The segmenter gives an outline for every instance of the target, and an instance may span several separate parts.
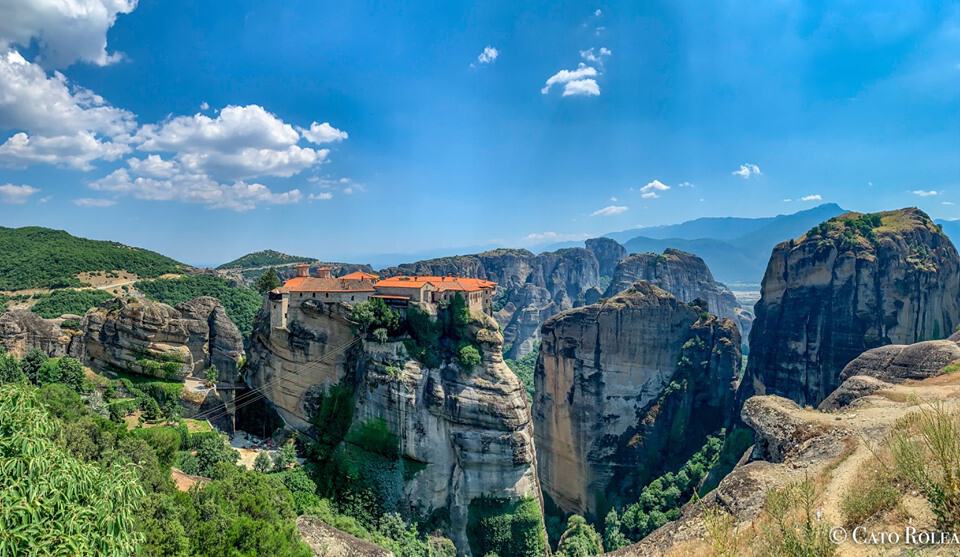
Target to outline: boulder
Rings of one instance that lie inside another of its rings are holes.
[[[72,336],[69,332],[62,330],[59,324],[60,320],[51,320],[45,319],[28,310],[11,310],[0,315],[0,345],[7,351],[19,357],[23,357],[26,353],[34,349],[38,349],[50,356],[63,356],[67,353]]]

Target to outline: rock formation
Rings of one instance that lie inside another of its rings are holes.
[[[540,324],[555,313],[596,300],[601,276],[599,262],[593,251],[582,248],[570,248],[536,255],[525,249],[497,249],[473,255],[447,257],[405,264],[380,271],[382,277],[400,274],[425,275],[452,275],[480,278],[497,282],[498,288],[495,304],[495,316],[504,332],[506,357],[517,358],[531,352],[539,338]],[[605,241],[593,244],[595,249],[611,250]]]
[[[741,410],[742,421],[754,429],[757,444],[716,487],[699,501],[685,504],[680,518],[658,529],[636,544],[608,554],[619,557],[678,556],[712,554],[710,536],[739,537],[740,555],[767,555],[774,549],[757,546],[763,539],[750,539],[751,533],[770,527],[769,493],[809,481],[820,488],[813,491],[818,526],[828,529],[846,524],[848,536],[856,524],[848,524],[842,505],[845,495],[863,490],[865,480],[878,478],[877,457],[886,458],[883,445],[888,444],[893,430],[909,422],[904,416],[938,407],[949,413],[960,411],[960,374],[947,373],[942,362],[957,363],[955,340],[877,348],[864,353],[844,368],[845,381],[816,410],[802,408],[789,399],[771,395],[751,397]],[[916,490],[898,490],[896,512],[869,517],[867,532],[903,532],[908,525],[918,531],[939,530],[929,503]],[[899,554],[905,549],[902,543],[888,545],[858,544],[838,537],[837,555],[861,555],[864,547],[880,553]],[[728,530],[718,532],[718,514],[729,518]]]
[[[115,300],[101,307],[92,310],[84,317],[82,327],[83,334],[70,346],[71,355],[79,358],[96,368],[115,368],[134,373],[180,378],[193,374],[199,374],[208,367],[217,366],[222,380],[235,382],[243,355],[242,336],[217,300],[209,297],[201,297],[181,304],[174,308],[165,304],[143,300]]]
[[[708,310],[719,317],[731,319],[739,325],[741,320],[738,314],[739,304],[731,291],[724,285],[715,281],[711,271],[700,257],[676,249],[668,248],[661,254],[646,253],[632,254],[621,260],[614,270],[611,282],[604,295],[610,297],[624,290],[638,280],[646,281],[669,292],[683,302],[691,302],[698,298],[707,302]]]
[[[60,320],[51,320],[45,319],[28,310],[11,310],[0,315],[0,345],[7,351],[19,357],[23,357],[29,350],[38,349],[51,356],[65,356],[72,337],[72,332],[61,329],[59,325]]]
[[[750,343],[750,358],[738,399],[742,402],[754,394],[778,394],[804,405],[817,405],[840,384],[840,373],[844,366],[867,349],[894,343],[904,344],[946,337],[960,322],[960,259],[954,246],[928,216],[918,209],[912,208],[869,215],[849,213],[823,223],[800,238],[781,243],[774,249],[763,282]]]
[[[469,548],[466,531],[470,501],[482,496],[512,499],[531,497],[539,499],[531,417],[523,386],[502,360],[503,338],[493,317],[474,313],[468,335],[480,349],[481,363],[470,371],[450,362],[430,369],[409,356],[403,341],[377,342],[362,340],[351,327],[349,305],[308,300],[288,314],[288,329],[271,329],[267,309],[259,316],[251,343],[248,380],[252,386],[261,388],[288,424],[309,431],[309,418],[319,394],[336,384],[351,386],[355,395],[351,431],[381,419],[398,439],[399,451],[405,462],[415,463],[417,472],[406,476],[392,500],[404,502],[401,510],[427,516],[436,511],[450,514],[450,536],[459,548]]]
[[[568,310],[543,323],[541,350],[535,374],[534,418],[539,471],[543,491],[562,511],[602,518],[609,506],[634,501],[640,490],[652,478],[681,464],[703,444],[705,437],[721,428],[731,405],[740,365],[740,337],[734,322],[707,314],[706,309],[682,303],[668,292],[646,282],[639,282],[603,303]]]
[[[585,245],[586,249],[594,254],[598,262],[599,271],[600,277],[612,277],[618,264],[627,254],[627,249],[613,239],[602,237],[585,240]]]

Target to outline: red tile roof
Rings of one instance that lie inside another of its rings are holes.
[[[367,273],[360,271],[354,271],[356,272],[349,273],[338,278],[345,280],[377,280],[379,276],[371,273]]]
[[[473,292],[488,289],[496,289],[496,282],[473,278],[429,276],[398,276],[384,279],[375,283],[375,288],[400,288],[417,289],[422,288],[425,284],[429,284],[439,291],[454,291]]]
[[[358,280],[345,280],[341,278],[295,277],[290,279],[283,285],[283,289],[290,292],[374,292],[373,281],[368,279]]]

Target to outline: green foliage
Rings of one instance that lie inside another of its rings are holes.
[[[251,334],[254,320],[262,304],[262,296],[254,290],[242,287],[232,286],[230,282],[218,277],[207,275],[192,275],[174,279],[160,279],[138,282],[134,286],[150,299],[174,306],[201,296],[210,296],[218,299],[231,319],[246,338]]]
[[[627,506],[624,510],[621,518],[623,533],[629,540],[638,541],[667,522],[679,518],[680,508],[693,494],[701,481],[716,461],[723,445],[722,437],[710,436],[702,447],[675,473],[667,473],[650,482],[641,492],[637,502]]]
[[[41,364],[36,374],[36,384],[41,385],[52,383],[63,383],[78,392],[84,389],[84,369],[81,363],[74,358],[66,357],[59,358],[48,358]]]
[[[481,363],[481,356],[479,350],[475,347],[471,345],[466,345],[461,347],[458,356],[459,363],[467,370],[471,370]]]
[[[568,520],[567,528],[561,537],[557,550],[558,557],[593,557],[603,553],[603,549],[601,537],[589,523],[580,515],[573,515]]]
[[[389,458],[394,459],[399,456],[399,438],[391,432],[385,420],[377,418],[362,422],[350,431],[346,438],[348,442],[352,443],[365,450]]]
[[[5,352],[0,352],[0,385],[22,381],[25,377],[18,359],[14,355]]]
[[[830,539],[829,524],[817,518],[815,503],[816,496],[814,483],[808,479],[802,482],[768,492],[761,519],[761,535],[758,543],[773,555],[781,555],[787,557],[828,557],[836,554],[837,546]]]
[[[869,519],[895,507],[900,502],[901,492],[893,482],[891,476],[883,474],[875,475],[871,474],[869,478],[862,478],[866,481],[859,482],[852,488],[844,494],[840,504],[845,526],[855,527],[864,523]]]
[[[355,323],[360,334],[364,335],[382,329],[387,337],[394,336],[399,333],[401,323],[400,314],[386,305],[382,298],[372,298],[368,300],[354,305],[351,314],[351,320]]]
[[[257,456],[254,461],[254,469],[259,472],[265,473],[270,471],[274,467],[273,460],[267,451],[261,451]]]
[[[50,319],[59,317],[66,314],[74,314],[83,315],[91,308],[98,306],[114,298],[110,293],[100,290],[86,290],[65,289],[54,291],[42,298],[32,307],[32,311],[42,317]]]
[[[219,376],[219,372],[216,366],[212,366],[206,370],[205,369],[204,376],[205,382],[208,384],[214,384],[218,382]]]
[[[40,387],[39,392],[40,399],[46,407],[51,415],[68,423],[74,422],[88,413],[88,411],[83,400],[77,391],[66,385],[59,383],[52,383]]]
[[[311,415],[311,422],[317,430],[317,438],[311,448],[311,455],[314,459],[323,461],[329,457],[333,450],[345,437],[352,421],[354,405],[353,390],[348,384],[337,384],[330,387],[314,401],[314,409]]]
[[[442,363],[441,356],[440,339],[442,331],[439,323],[433,319],[424,311],[418,308],[412,307],[406,311],[406,325],[412,340],[405,343],[408,353],[415,359],[419,361],[429,368],[436,368]]]
[[[272,266],[314,261],[314,259],[305,257],[294,256],[272,250],[264,250],[247,254],[239,258],[221,265],[216,269],[231,269]]]
[[[255,290],[261,294],[265,294],[281,286],[281,281],[274,268],[271,267],[260,276],[255,283]]]
[[[0,290],[18,290],[32,288],[60,288],[82,286],[76,276],[83,272],[122,270],[144,277],[154,277],[167,273],[180,272],[182,265],[171,259],[149,251],[112,242],[96,241],[74,237],[65,232],[37,227],[28,227],[16,229],[0,227]]]
[[[53,548],[66,555],[132,555],[142,538],[133,525],[138,505],[145,495],[132,469],[117,465],[101,467],[83,462],[55,441],[59,423],[41,403],[34,389],[24,384],[0,386],[0,463],[0,548],[0,554],[27,555],[45,554]]]
[[[630,542],[622,532],[620,519],[615,509],[611,509],[605,518],[604,525],[603,546],[608,553],[616,550],[629,544]]]
[[[41,350],[34,348],[27,353],[20,363],[22,371],[29,381],[35,384],[39,383],[39,371],[48,358],[47,354]]]
[[[505,362],[518,378],[524,386],[527,394],[528,401],[532,401],[534,394],[534,377],[539,350],[539,343],[537,343],[529,353],[515,360],[511,359],[504,359]]]
[[[486,555],[490,553],[520,557],[542,556],[546,550],[546,537],[543,529],[540,510],[537,501],[531,497],[518,500],[509,500],[500,498],[482,497],[471,500],[468,509],[468,518],[467,533],[471,551],[475,555]]]
[[[217,476],[217,465],[221,463],[235,464],[239,458],[239,454],[225,443],[219,434],[215,437],[205,437],[200,443],[196,450],[196,456],[198,463],[198,471],[200,475],[208,477],[213,477]]]
[[[282,446],[281,447],[274,459],[274,464],[275,470],[279,472],[287,469],[296,463],[297,452],[296,451],[296,447],[293,441],[289,441]]]

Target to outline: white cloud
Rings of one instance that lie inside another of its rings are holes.
[[[806,202],[817,201],[822,201],[822,196],[819,194],[810,194],[812,195],[807,195],[800,198],[800,201]]]
[[[940,192],[933,190],[913,190],[911,193],[914,195],[921,197],[929,197],[936,196],[940,194]]]
[[[683,188],[692,188],[697,187],[692,183],[688,181],[684,181],[680,183],[679,182],[678,187]]]
[[[30,47],[34,40],[39,52],[38,59],[45,67],[56,68],[67,66],[78,60],[104,65],[117,61],[120,55],[107,53],[107,31],[114,23],[118,15],[132,12],[137,7],[137,0],[4,0],[0,5],[0,45],[17,44],[24,47]]]
[[[598,17],[602,16],[602,10],[598,8],[598,9],[595,10],[594,14],[597,18]]]
[[[297,189],[276,193],[265,185],[237,180],[231,184],[221,183],[202,172],[195,172],[177,163],[170,177],[160,178],[148,174],[136,175],[137,171],[150,171],[141,163],[136,170],[118,169],[105,177],[89,183],[90,189],[132,196],[138,199],[153,201],[176,201],[201,204],[211,208],[241,211],[251,210],[260,204],[277,205],[296,203],[302,200],[302,193]]]
[[[174,117],[160,124],[143,126],[134,138],[141,150],[155,152],[172,152],[184,167],[194,173],[206,173],[221,179],[246,179],[261,176],[274,176],[289,177],[324,161],[330,150],[299,147],[300,135],[295,128],[258,105],[226,106],[215,119],[202,114]],[[328,125],[314,123],[309,130],[303,130],[316,140],[333,141],[346,134]]]
[[[24,204],[30,197],[41,190],[28,185],[16,185],[9,183],[0,185],[0,203],[9,204]]]
[[[202,101],[200,105],[200,109],[203,111],[209,110],[210,106],[206,101]]]
[[[309,129],[300,128],[300,132],[307,141],[317,144],[322,144],[339,142],[345,140],[349,137],[348,133],[334,127],[327,122],[319,123],[313,122]]]
[[[602,216],[612,216],[624,213],[628,210],[627,206],[610,205],[597,210],[590,214],[591,217]]]
[[[599,86],[594,79],[585,79],[567,82],[564,86],[562,97],[573,96],[600,96],[600,91]]]
[[[127,159],[127,164],[134,173],[154,178],[169,178],[173,176],[177,173],[178,167],[174,161],[166,160],[162,159],[159,155],[152,154],[143,159],[133,158]]]
[[[477,57],[477,61],[481,64],[489,64],[493,63],[497,59],[499,55],[499,51],[495,48],[488,45],[482,51]]]
[[[749,163],[741,164],[739,169],[732,172],[732,175],[738,176],[744,179],[748,179],[753,176],[758,176],[762,174],[762,173],[758,165]]]
[[[567,93],[568,87],[571,82],[591,82],[595,93],[579,93],[581,94],[590,94],[599,95],[599,89],[594,79],[588,79],[598,76],[597,70],[593,67],[580,63],[577,69],[573,70],[561,70],[556,73],[546,80],[545,85],[541,90],[541,94],[547,94],[554,85],[564,84],[564,97],[578,93]],[[573,87],[576,90],[589,90],[591,87],[587,84],[579,83]]]
[[[618,200],[619,199],[615,196],[611,196],[609,200],[612,202],[617,202]]]
[[[943,201],[942,200],[941,205],[947,206],[951,206],[955,205],[955,203],[950,201]]]
[[[671,189],[670,187],[657,179],[654,179],[642,187],[638,190],[642,193],[647,193],[661,191],[666,191]]]
[[[75,168],[79,170],[91,170],[93,161],[100,159],[110,161],[116,160],[130,151],[130,147],[124,143],[111,142],[99,139],[89,132],[79,132],[74,135],[49,137],[41,136],[32,136],[22,132],[15,134],[0,146],[0,163],[10,166],[23,167],[38,163]]]
[[[793,201],[793,199],[791,198],[786,198],[782,200],[784,201],[782,202],[789,203]]]
[[[79,198],[73,200],[74,205],[85,208],[104,208],[116,205],[116,201],[104,198]]]
[[[319,200],[323,201],[333,199],[333,194],[329,192],[322,192],[318,194],[310,194],[307,199],[311,201],[315,200]]]
[[[553,231],[546,231],[544,232],[531,233],[522,238],[521,242],[525,244],[540,244],[550,242],[584,240],[590,236],[584,233],[560,233]]]
[[[650,191],[651,192],[646,192],[641,194],[641,198],[646,199],[655,199],[659,198],[659,196],[656,192]]]
[[[604,58],[608,57],[612,54],[611,50],[605,47],[601,47],[598,49],[591,47],[590,49],[579,51],[581,59],[594,64],[598,64],[602,66],[604,62]]]

